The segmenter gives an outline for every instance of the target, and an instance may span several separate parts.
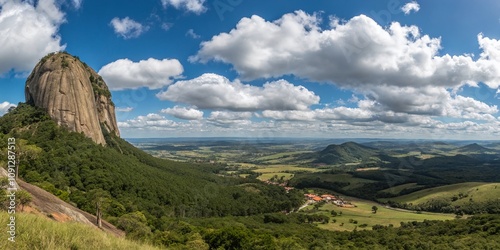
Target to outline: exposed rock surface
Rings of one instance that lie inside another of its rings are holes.
[[[109,132],[119,136],[119,132],[116,120],[114,105],[111,100],[111,95],[107,86],[100,76],[92,69],[77,58],[62,52],[46,55],[36,66],[28,78],[25,90],[26,102],[42,108],[46,109],[51,118],[55,120],[60,126],[66,126],[70,131],[82,132],[99,144],[106,144],[101,126]]]

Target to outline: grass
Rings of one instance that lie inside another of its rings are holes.
[[[396,195],[400,193],[404,190],[406,189],[413,188],[421,187],[423,185],[417,185],[417,183],[406,183],[408,184],[404,184],[396,186],[386,189],[379,191],[381,193],[387,193]]]
[[[0,242],[0,249],[38,249],[65,250],[69,249],[73,250],[80,249],[124,249],[128,250],[137,249],[153,250],[158,248],[117,237],[108,233],[103,232],[96,228],[86,225],[73,222],[62,223],[53,221],[47,218],[37,215],[22,213],[16,213],[16,233],[15,243],[7,240],[8,235],[6,230],[2,230],[2,237],[4,237]],[[6,225],[9,221],[9,215],[5,212],[0,212],[0,225]]]
[[[262,181],[268,180],[272,178],[276,175],[278,178],[279,179],[283,176],[284,176],[284,180],[290,180],[294,175],[295,174],[285,173],[265,173],[261,175],[256,179],[258,179]]]
[[[465,199],[456,200],[456,205],[466,202],[471,198],[476,202],[478,202],[496,199],[500,196],[500,183],[465,182],[467,183],[462,183],[449,185],[421,190],[413,193],[393,198],[381,199],[383,201],[392,200],[401,203],[406,203],[421,204],[434,199],[443,199],[441,198],[449,199],[460,194],[467,195]]]
[[[270,165],[263,167],[259,167],[258,169],[254,170],[254,172],[261,173],[273,173],[288,172],[299,171],[316,172],[320,170],[313,168],[299,167],[292,165],[285,165],[279,164],[277,165]]]
[[[333,204],[327,204],[321,207],[317,213],[324,214],[330,216],[330,223],[326,224],[318,224],[319,227],[323,229],[338,231],[351,231],[357,228],[358,230],[365,229],[371,229],[373,226],[378,224],[387,226],[391,224],[395,227],[400,227],[400,222],[433,220],[451,220],[455,218],[453,214],[426,213],[418,213],[411,211],[389,209],[377,203],[363,200],[357,200],[352,200],[352,203],[358,207],[352,208],[348,208],[338,207]],[[334,217],[329,214],[332,209],[338,213],[342,212],[342,214]],[[373,214],[372,209],[374,205],[378,207],[377,213]],[[368,224],[364,229],[359,226],[363,224]],[[357,221],[357,224],[351,223],[350,219]],[[335,224],[331,221],[335,219]],[[311,206],[305,209],[312,208],[313,207]]]
[[[285,161],[291,161],[296,159],[294,158],[298,155],[306,153],[310,153],[313,151],[293,151],[289,152],[282,152],[269,155],[260,157],[254,160],[271,164],[276,164]]]

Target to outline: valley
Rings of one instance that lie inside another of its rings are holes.
[[[362,139],[357,142],[337,140],[333,145],[331,140],[311,139],[296,139],[292,138],[258,141],[246,138],[192,138],[184,141],[180,139],[129,139],[133,144],[156,157],[185,162],[202,162],[223,167],[217,174],[230,178],[256,179],[268,183],[296,188],[306,193],[313,193],[325,190],[355,200],[353,208],[339,207],[331,203],[319,205],[312,203],[302,209],[301,213],[329,216],[329,223],[317,223],[322,229],[345,231],[371,229],[376,225],[399,227],[401,222],[432,220],[451,220],[479,212],[497,213],[499,211],[500,183],[488,181],[500,180],[500,149],[496,142],[454,141],[443,142],[427,141],[385,141]],[[342,216],[332,216],[331,210],[342,212]],[[376,214],[371,211],[372,205],[379,208]],[[483,171],[489,171],[489,175],[478,175]],[[461,174],[460,180],[455,177],[458,170]]]

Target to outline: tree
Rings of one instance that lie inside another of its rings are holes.
[[[337,216],[338,214],[336,211],[332,210],[330,211],[332,212],[330,212],[333,217]]]
[[[117,222],[117,227],[123,230],[127,233],[127,237],[133,239],[143,239],[147,236],[151,234],[151,228],[147,226],[147,220],[144,214],[140,211],[136,211],[131,213],[125,214],[120,217]],[[174,235],[171,234],[170,241],[172,241]]]
[[[89,192],[89,195],[92,202],[95,206],[96,212],[96,217],[97,219],[96,223],[99,228],[102,228],[102,211],[106,209],[109,205],[111,200],[111,196],[108,192],[101,189],[94,189]]]
[[[24,210],[24,206],[31,202],[32,201],[32,197],[31,194],[24,190],[19,190],[21,191],[16,192],[16,198],[17,198],[21,208],[21,212],[22,211]]]
[[[376,206],[372,206],[372,211],[375,215],[377,213],[378,207]]]

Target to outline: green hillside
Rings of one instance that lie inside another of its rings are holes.
[[[16,232],[15,243],[7,240],[7,233],[4,234],[5,239],[0,240],[0,249],[46,249],[57,250],[78,249],[82,250],[87,249],[105,249],[128,250],[136,249],[147,250],[160,249],[152,246],[127,240],[123,238],[119,238],[111,234],[105,233],[94,227],[77,223],[60,223],[37,215],[21,213],[16,213]],[[4,225],[8,225],[10,215],[5,212],[0,212],[0,224]]]
[[[377,151],[376,149],[365,146],[352,142],[347,142],[340,145],[330,145],[323,150],[318,153],[316,163],[332,164],[336,164],[355,163],[364,161],[375,160],[377,159],[372,157],[377,156]]]
[[[105,134],[108,146],[97,145],[83,135],[59,127],[41,110],[25,104],[20,104],[16,109],[0,118],[0,148],[5,150],[8,136],[16,138],[19,150],[18,154],[22,154],[19,170],[19,176],[26,181],[37,185],[88,212],[95,213],[95,205],[98,200],[103,204],[104,218],[127,232],[130,237],[135,238],[153,237],[154,231],[166,228],[161,219],[163,217],[202,217],[234,215],[240,216],[293,209],[302,203],[302,195],[297,191],[286,193],[283,188],[264,184],[259,181],[239,178],[226,178],[215,175],[223,166],[181,163],[155,158],[134,147],[120,138]],[[135,226],[129,226],[131,220]]]
[[[499,200],[500,194],[500,183],[465,182],[467,183],[461,183],[425,189],[401,196],[387,199],[380,199],[381,201],[397,203],[404,207],[428,210],[451,212],[462,211],[468,213],[488,212],[492,213],[496,213],[500,212],[500,204]]]

